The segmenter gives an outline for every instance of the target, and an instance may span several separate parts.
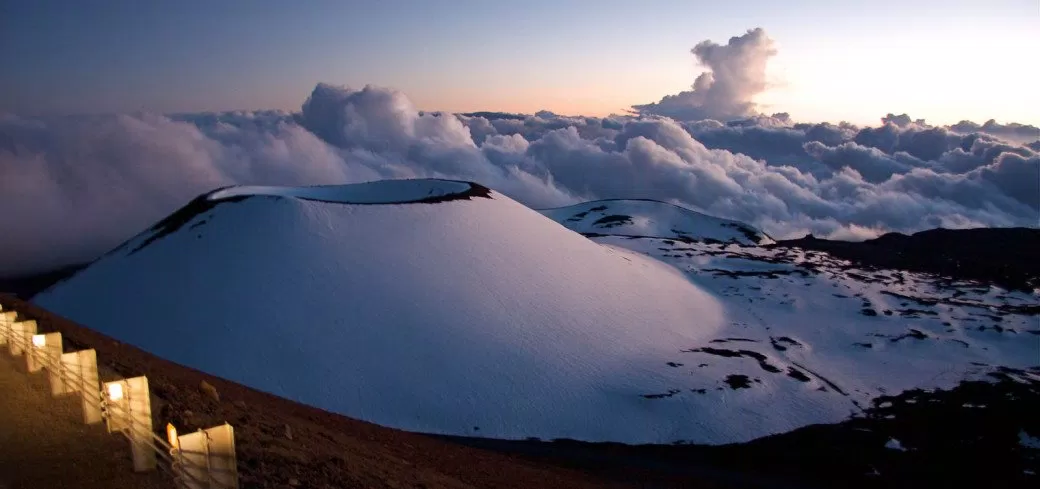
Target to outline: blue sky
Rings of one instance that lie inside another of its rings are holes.
[[[1040,51],[1040,7],[1036,0],[956,1],[789,2],[603,1],[532,0],[523,2],[457,0],[387,1],[197,1],[157,2],[121,1],[0,0],[0,110],[30,115],[145,110],[164,112],[269,108],[297,110],[317,81],[359,87],[369,83],[401,89],[422,109],[455,111],[490,110],[533,112],[542,108],[569,114],[603,115],[687,89],[699,72],[689,48],[706,38],[721,43],[754,27],[763,27],[780,49],[768,72],[772,88],[758,98],[765,112],[788,111],[798,120],[847,120],[860,123],[875,122],[887,112],[904,112],[942,124],[965,119],[1040,123],[1040,97],[1032,86],[1040,75],[1034,56]]]

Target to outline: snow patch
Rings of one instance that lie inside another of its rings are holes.
[[[1040,438],[1031,436],[1023,430],[1020,430],[1018,434],[1019,444],[1024,447],[1034,449],[1040,449]]]
[[[905,452],[907,449],[903,447],[903,446],[899,440],[895,438],[891,438],[885,443],[885,448],[893,450]]]

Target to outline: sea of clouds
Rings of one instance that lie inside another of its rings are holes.
[[[752,98],[766,89],[766,63],[776,52],[766,33],[756,28],[721,45],[706,40],[691,50],[706,70],[688,91],[634,108],[630,114],[602,118],[562,116],[543,111],[531,116],[499,113],[452,114],[422,112],[401,92],[372,85],[358,90],[319,83],[297,112],[263,111],[166,115],[145,113],[45,118],[0,115],[0,276],[20,275],[93,259],[204,192],[231,184],[307,185],[358,182],[387,178],[440,177],[478,181],[537,209],[601,198],[652,198],[678,203],[710,214],[752,223],[779,239],[807,234],[844,239],[866,239],[888,231],[912,232],[935,227],[1038,226],[1040,214],[1040,129],[1029,125],[963,122],[940,128],[904,115],[886,115],[878,127],[858,127],[844,123],[797,123],[785,114],[759,115]]]

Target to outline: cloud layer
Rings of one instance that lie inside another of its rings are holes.
[[[806,234],[842,238],[869,238],[886,231],[911,232],[934,227],[1037,226],[1040,215],[1040,134],[1028,125],[963,122],[951,127],[933,127],[905,116],[887,115],[879,126],[860,128],[848,124],[794,123],[786,114],[754,115],[750,97],[762,88],[761,65],[772,49],[762,30],[753,30],[723,46],[704,42],[693,50],[713,70],[679,106],[662,100],[651,113],[666,106],[685,107],[672,118],[654,115],[601,118],[563,117],[544,111],[531,116],[493,113],[461,115],[420,112],[403,92],[371,86],[356,90],[319,83],[297,113],[259,112],[178,115],[136,114],[90,117],[32,118],[0,114],[0,273],[4,277],[87,261],[110,249],[203,192],[229,184],[301,185],[347,183],[387,178],[440,177],[478,181],[533,207],[552,207],[598,198],[650,198],[670,201],[712,214],[751,223],[780,238]],[[688,118],[713,113],[717,118]]]

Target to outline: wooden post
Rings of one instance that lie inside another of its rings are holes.
[[[45,368],[47,372],[52,394],[56,396],[64,393],[64,383],[61,377],[61,370],[62,338],[61,333],[53,333],[39,334],[31,336],[31,347],[27,356],[30,366],[29,372],[33,372]]]
[[[11,323],[15,322],[17,318],[17,312],[13,311],[4,311],[0,313],[0,345],[6,345],[11,334],[11,330],[10,327]]]
[[[26,321],[17,321],[10,324],[10,333],[8,339],[8,345],[10,349],[10,353],[15,356],[20,355],[24,352],[27,343],[31,343],[31,336],[37,333],[37,324],[35,320],[28,320]]]
[[[152,418],[150,406],[150,395],[146,376],[142,376],[105,383],[105,392],[109,409],[106,417],[109,432],[125,431],[130,439],[134,469],[137,473],[156,469],[156,453],[152,446]]]
[[[239,489],[235,443],[233,426],[226,424],[180,436],[176,436],[176,429],[167,428],[176,457],[180,462],[176,470],[183,486],[190,489]],[[176,437],[176,444],[171,439]]]
[[[99,385],[99,377],[95,350],[91,349],[61,354],[61,360],[66,393],[79,393],[81,397],[84,420],[84,424],[94,424],[102,422],[101,401],[101,393]]]

